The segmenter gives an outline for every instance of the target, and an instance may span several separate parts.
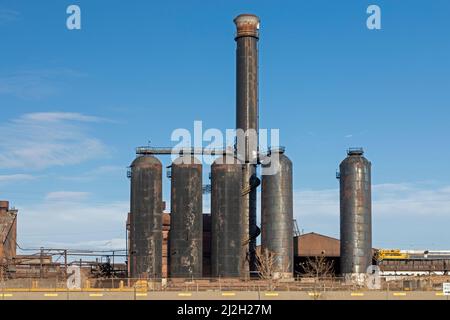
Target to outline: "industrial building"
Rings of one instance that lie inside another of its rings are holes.
[[[16,249],[17,227],[17,210],[9,208],[9,201],[0,201],[0,262],[2,267],[0,272],[3,272],[4,266],[8,265],[16,256]]]
[[[44,275],[44,269],[46,275],[50,275],[54,277],[59,277],[63,278],[65,276],[60,263],[53,263],[51,256],[43,254],[37,255],[17,255],[17,230],[18,210],[9,207],[9,201],[0,201],[0,279],[11,278],[38,278]]]

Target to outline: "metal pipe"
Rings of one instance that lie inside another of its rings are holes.
[[[136,147],[136,155],[166,155],[170,154],[179,155],[203,155],[201,154],[210,155],[233,155],[235,151],[231,148],[216,148],[218,149],[210,148],[196,148],[192,147],[184,148],[157,147],[156,147]]]
[[[243,246],[243,250],[241,256],[241,273],[249,275],[249,271],[256,271],[255,257],[256,245],[256,188],[251,187],[256,178],[256,167],[258,159],[258,50],[259,28],[260,19],[257,16],[249,14],[242,14],[233,19],[237,29],[235,40],[237,44],[236,55],[236,127],[238,134],[238,140],[236,145],[238,158],[243,162],[243,189],[251,188],[249,193],[244,192],[241,216],[242,226],[242,234],[241,238]],[[239,138],[239,134],[243,134],[241,141]]]

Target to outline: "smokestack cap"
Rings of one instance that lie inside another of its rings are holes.
[[[248,36],[251,37],[259,38],[259,33],[260,19],[256,15],[250,14],[241,14],[234,19],[234,23],[236,24],[237,30],[237,31],[235,39]]]
[[[364,152],[363,148],[349,148],[347,151],[348,156],[361,156],[365,153]]]

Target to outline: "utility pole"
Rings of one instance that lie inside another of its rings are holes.
[[[65,273],[67,279],[67,249],[65,249],[64,252],[64,261]]]
[[[42,246],[40,249],[40,277],[42,280],[43,276],[43,255],[44,249]]]

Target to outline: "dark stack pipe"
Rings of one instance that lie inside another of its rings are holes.
[[[250,271],[256,271],[256,265],[255,255],[256,249],[256,239],[259,234],[259,230],[256,224],[256,196],[257,192],[256,188],[259,183],[257,178],[258,140],[258,53],[259,25],[260,21],[257,16],[249,14],[243,14],[236,17],[234,21],[236,25],[237,31],[235,39],[237,44],[236,55],[236,129],[238,130],[237,153],[238,157],[243,163],[243,195],[242,212],[241,216],[242,220],[242,234],[241,238],[243,249],[240,262],[241,266],[241,274],[248,275]],[[245,134],[242,142],[239,138],[239,129]],[[238,147],[241,142],[241,149]]]

